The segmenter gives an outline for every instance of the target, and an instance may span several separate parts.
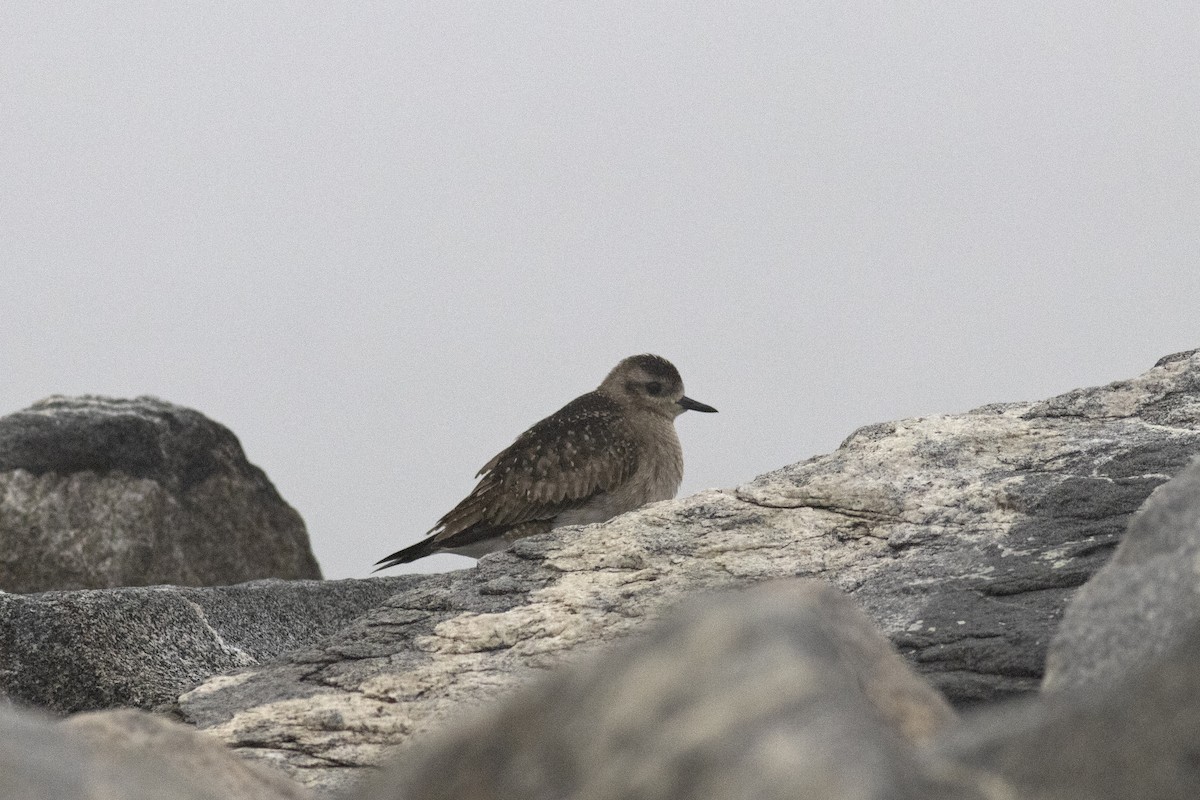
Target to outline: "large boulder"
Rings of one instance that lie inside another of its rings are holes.
[[[262,471],[248,462],[234,433],[197,412],[148,397],[126,400],[88,396],[71,398],[55,396],[0,419],[0,590],[14,592],[168,584],[196,586],[232,584],[259,578],[321,578],[301,517],[280,496]]]
[[[413,585],[414,578],[404,576],[363,580],[323,581],[258,581],[227,587],[192,588],[163,586],[14,595],[0,593],[0,692],[17,702],[61,713],[121,707],[170,708],[178,696],[213,675],[263,662],[322,640],[394,593]]]
[[[1138,378],[1036,402],[993,405],[971,411],[870,426],[853,434],[836,452],[769,473],[744,486],[648,507],[600,525],[557,531],[517,542],[511,550],[483,558],[475,569],[425,577],[319,645],[280,660],[206,682],[180,699],[181,716],[219,736],[249,757],[277,764],[328,796],[379,763],[391,747],[418,740],[471,708],[510,694],[537,673],[636,632],[687,595],[793,576],[820,577],[852,596],[917,668],[961,707],[1034,692],[1040,680],[1048,643],[1070,595],[1112,554],[1130,516],[1152,491],[1200,453],[1200,351],[1172,355]]]

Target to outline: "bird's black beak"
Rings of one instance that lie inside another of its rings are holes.
[[[689,398],[683,395],[676,403],[685,410],[691,410],[708,413],[717,413],[717,409]]]

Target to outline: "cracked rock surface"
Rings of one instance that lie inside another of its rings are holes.
[[[198,412],[150,397],[127,400],[92,396],[72,397],[53,396],[0,419],[0,591],[19,592],[170,584],[196,586],[232,584],[260,578],[313,579],[322,577],[299,514],[282,499],[264,473],[247,460],[234,433]]]
[[[356,780],[383,759],[386,751],[528,681],[531,675],[628,635],[694,592],[746,586],[779,577],[817,577],[834,584],[861,605],[911,663],[961,707],[1036,690],[1051,635],[1070,595],[1111,555],[1133,510],[1200,451],[1200,350],[1169,356],[1138,378],[1034,402],[990,405],[965,413],[898,421],[857,430],[837,451],[767,474],[735,490],[714,490],[642,509],[604,524],[532,537],[466,571],[423,577],[320,645],[294,653],[282,661],[211,679],[179,699],[181,715],[251,757],[274,763],[325,797]]]

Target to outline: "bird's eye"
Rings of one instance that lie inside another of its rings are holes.
[[[663,391],[663,387],[661,383],[656,381],[646,383],[646,391],[651,396],[657,396],[661,395]]]

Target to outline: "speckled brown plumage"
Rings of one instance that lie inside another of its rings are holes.
[[[555,413],[532,426],[479,470],[480,481],[472,492],[439,520],[426,539],[378,561],[381,569],[443,551],[476,556],[502,548],[515,539],[567,525],[601,521],[651,501],[673,497],[682,476],[682,456],[673,425],[674,417],[686,410],[716,411],[684,396],[679,372],[666,359],[648,354],[627,358],[615,367],[597,389],[575,399]]]

